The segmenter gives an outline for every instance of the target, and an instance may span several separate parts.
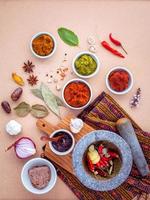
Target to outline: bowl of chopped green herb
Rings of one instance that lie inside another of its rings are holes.
[[[90,78],[94,76],[99,72],[100,66],[100,62],[97,56],[94,54],[88,51],[85,51],[78,53],[75,57],[72,62],[72,68],[74,72],[78,77],[83,78]]]

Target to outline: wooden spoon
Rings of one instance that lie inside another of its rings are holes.
[[[47,136],[42,136],[39,138],[43,141],[49,141],[56,142],[64,136],[65,135],[63,135],[59,136],[50,138]]]

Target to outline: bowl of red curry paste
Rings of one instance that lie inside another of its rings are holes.
[[[74,109],[82,109],[86,107],[90,102],[92,97],[92,90],[90,84],[85,81],[81,79],[73,79],[69,81],[65,84],[65,85],[62,91],[62,97],[64,102],[69,108]]]
[[[109,91],[115,94],[119,94],[120,95],[128,93],[132,88],[133,86],[133,78],[132,74],[127,68],[119,66],[113,68],[107,73],[106,78],[106,85]]]

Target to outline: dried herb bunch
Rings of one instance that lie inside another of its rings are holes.
[[[135,96],[134,94],[130,102],[130,104],[131,108],[136,107],[140,104],[139,103],[141,96],[141,90],[142,89],[138,88],[135,94]]]

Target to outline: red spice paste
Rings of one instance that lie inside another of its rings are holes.
[[[90,98],[91,93],[90,92],[89,88],[85,83],[77,81],[78,82],[73,82],[68,84],[65,89],[64,92],[64,97],[66,101],[70,106],[78,108],[83,106],[87,104]]]
[[[119,92],[123,91],[128,88],[129,84],[129,76],[128,72],[127,72],[123,70],[117,70],[119,71],[115,71],[110,74],[108,80],[109,78],[109,83],[111,88],[116,91]]]

